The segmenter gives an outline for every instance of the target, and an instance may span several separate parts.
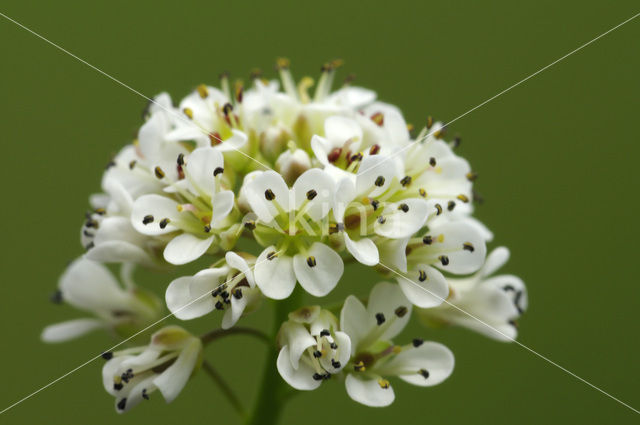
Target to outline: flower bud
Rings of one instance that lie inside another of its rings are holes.
[[[274,161],[287,146],[288,141],[291,139],[287,131],[280,127],[275,127],[270,127],[260,135],[260,150],[269,161]]]
[[[301,174],[308,170],[311,166],[310,158],[306,152],[300,149],[296,149],[295,151],[287,150],[279,156],[276,162],[276,169],[283,177],[287,184],[291,186]]]

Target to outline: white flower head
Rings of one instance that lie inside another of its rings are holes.
[[[55,296],[56,300],[64,301],[76,308],[92,314],[91,318],[76,319],[47,326],[43,331],[41,337],[44,342],[63,342],[83,335],[97,329],[104,329],[124,335],[129,335],[149,324],[159,316],[161,307],[159,300],[152,294],[131,285],[124,289],[104,265],[84,258],[80,258],[71,263],[59,280],[59,289]],[[125,268],[124,274],[129,273]]]
[[[181,277],[171,282],[166,291],[166,302],[169,309],[178,319],[185,320],[197,318],[216,310],[225,312],[222,321],[222,328],[227,329],[233,326],[244,313],[254,310],[261,299],[261,294],[255,284],[252,267],[255,263],[255,257],[241,253],[240,254],[229,251],[225,256],[225,263],[220,267],[206,269],[199,272],[193,276]]]
[[[103,353],[103,358],[108,360],[102,369],[103,383],[106,390],[116,398],[115,405],[117,413],[126,412],[143,400],[148,399],[153,392],[159,390],[167,403],[173,401],[183,389],[193,372],[199,368],[202,361],[202,341],[178,326],[168,326],[153,334],[149,345],[127,349],[120,351]]]
[[[405,345],[395,345],[391,340],[401,332],[406,325],[411,314],[411,304],[396,285],[383,282],[376,285],[372,290],[366,307],[354,296],[348,297],[341,312],[340,321],[341,328],[351,339],[351,359],[344,371],[347,375],[345,383],[348,395],[357,402],[370,406],[387,406],[395,400],[394,390],[387,378],[395,376],[411,384],[421,386],[430,386],[439,384],[452,373],[454,362],[453,355],[448,348],[438,343],[424,341],[418,338]]]
[[[517,320],[526,311],[528,303],[527,291],[523,282],[519,277],[512,275],[490,276],[508,261],[510,251],[504,247],[498,247],[488,256],[484,265],[478,272],[468,278],[454,279],[449,277],[450,295],[447,302],[436,308],[421,310],[420,314],[425,321],[438,324],[445,323],[465,327],[499,341],[511,342],[517,337]]]
[[[340,372],[347,363],[351,355],[351,343],[347,334],[338,330],[337,320],[332,313],[317,306],[302,308],[289,314],[289,320],[282,324],[278,337],[281,347],[277,361],[277,367],[280,374],[287,383],[298,390],[312,390],[318,388],[323,381]]]

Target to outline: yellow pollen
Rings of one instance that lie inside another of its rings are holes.
[[[185,208],[181,205],[179,203],[176,207],[176,208],[178,212],[182,212],[184,209]]]
[[[393,352],[393,353],[397,354],[401,352],[402,351],[402,347],[398,346],[394,346],[392,350]]]
[[[189,119],[193,119],[193,111],[189,108],[183,108],[183,112]]]
[[[199,84],[196,89],[198,93],[202,99],[207,98],[209,94],[206,85],[202,84]]]
[[[465,195],[463,194],[461,194],[457,196],[457,200],[458,199],[463,202],[467,203],[469,202],[469,198]]]
[[[442,243],[443,241],[444,243],[444,234],[439,234],[437,238],[438,242]]]
[[[390,384],[388,380],[382,378],[378,380],[378,382],[379,386],[383,389],[388,389],[390,386]]]

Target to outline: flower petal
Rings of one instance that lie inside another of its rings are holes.
[[[265,171],[258,175],[245,186],[246,197],[252,209],[263,222],[269,223],[278,213],[273,201],[277,202],[285,211],[289,211],[289,189],[282,177],[274,171]],[[272,201],[266,199],[266,193],[269,189],[275,197]]]
[[[491,275],[503,266],[509,259],[510,255],[509,248],[501,246],[496,248],[488,255],[482,268],[480,272],[481,276],[485,277]]]
[[[406,199],[404,201],[393,203],[385,207],[381,216],[384,217],[384,221],[377,220],[374,225],[374,230],[377,234],[388,238],[395,239],[405,238],[410,236],[420,229],[424,224],[428,216],[429,209],[429,203],[421,199]]]
[[[233,208],[234,204],[234,193],[229,190],[225,190],[215,194],[215,195],[212,199],[212,217],[211,221],[216,228],[227,216]]]
[[[220,278],[224,276],[227,270],[221,269],[205,269],[192,276],[186,276],[175,279],[168,286],[165,294],[165,298],[168,309],[180,320],[188,320],[200,317],[210,312],[214,309],[214,299],[210,296],[204,296],[218,287]]]
[[[446,279],[441,272],[434,268],[427,265],[418,266],[418,269],[407,275],[398,278],[397,280],[402,291],[410,302],[415,305],[422,308],[430,308],[440,305],[449,296],[449,286]]]
[[[242,257],[234,252],[228,251],[225,255],[225,260],[228,265],[233,268],[241,272],[247,280],[249,284],[253,287],[255,283],[252,270],[246,260]]]
[[[42,341],[49,343],[55,343],[64,342],[81,336],[96,329],[103,327],[103,323],[99,320],[95,319],[77,319],[46,326],[41,335]]]
[[[92,261],[86,259],[80,258],[71,263],[61,277],[59,283],[59,288],[62,293],[63,299],[75,307],[86,311],[95,312],[110,310],[116,306],[127,306],[129,303],[129,297],[127,293],[121,289],[118,282],[108,269],[102,264]]]
[[[356,191],[358,194],[363,193],[374,187],[374,189],[369,195],[373,197],[383,193],[388,189],[393,179],[398,177],[398,172],[395,161],[380,155],[366,156],[362,161],[360,165],[356,180]],[[379,177],[383,177],[384,182],[380,187],[374,184]]]
[[[366,335],[376,324],[374,317],[370,315],[365,307],[359,299],[352,295],[346,298],[340,314],[340,320],[341,330],[345,332],[349,337],[351,341],[351,348],[352,354],[356,354],[359,341],[363,339]]]
[[[202,239],[192,234],[184,233],[173,238],[166,246],[164,252],[164,257],[167,262],[176,265],[186,264],[199,258],[207,251],[213,242],[215,237],[211,236],[205,239]]]
[[[293,267],[293,259],[285,255],[277,255],[271,259],[268,259],[269,256],[275,254],[276,250],[274,246],[270,246],[263,251],[258,258],[254,267],[254,275],[256,284],[265,296],[274,299],[282,299],[286,298],[292,293],[295,286],[296,280]]]
[[[382,313],[387,320],[391,320],[396,315],[395,319],[379,338],[381,340],[390,340],[402,331],[407,324],[411,316],[412,305],[403,293],[399,286],[388,282],[380,282],[374,286],[370,293],[367,308],[368,314],[372,319],[377,313]],[[401,317],[395,313],[403,307],[406,309]]]
[[[303,173],[295,182],[292,188],[294,199],[294,208],[299,211],[302,204],[308,202],[305,210],[307,215],[314,220],[319,220],[324,217],[329,213],[333,199],[335,186],[332,178],[323,171],[317,168],[313,168]],[[315,197],[310,200],[307,199],[312,190],[315,192]]]
[[[343,233],[346,248],[353,256],[357,261],[365,265],[373,266],[379,263],[379,256],[378,249],[373,241],[367,237],[356,241],[352,240],[346,232]]]
[[[412,384],[420,386],[431,386],[436,385],[442,382],[451,375],[455,364],[453,353],[445,346],[441,344],[433,342],[425,342],[417,348],[411,348],[401,352],[384,365],[382,373],[386,373],[396,375],[405,381]],[[426,374],[422,373],[426,370]]]
[[[376,378],[362,377],[357,377],[353,374],[348,374],[345,381],[346,390],[348,394],[353,400],[365,405],[372,407],[382,407],[390,405],[394,401],[395,397],[393,389],[390,385],[386,388],[383,389]]]
[[[134,228],[139,232],[148,235],[159,235],[172,232],[177,229],[171,221],[176,221],[178,214],[178,203],[173,200],[166,197],[154,194],[142,196],[135,201],[132,209],[131,218],[131,222]],[[163,218],[168,218],[171,220],[163,229],[159,225]],[[146,216],[152,216],[154,221],[144,224]]]
[[[278,371],[284,380],[295,389],[300,390],[313,390],[317,388],[321,385],[321,381],[314,380],[313,377],[315,370],[305,362],[301,363],[297,369],[293,367],[290,361],[289,347],[286,344],[280,351],[277,360],[277,367]]]
[[[293,266],[296,277],[302,287],[312,295],[319,297],[327,295],[337,284],[343,274],[344,268],[344,264],[340,255],[332,249],[320,242],[315,242],[305,254],[296,254],[293,259]],[[309,263],[313,257],[313,266]]]
[[[202,344],[198,338],[194,338],[182,351],[174,363],[157,377],[153,381],[164,397],[167,403],[173,401],[184,387],[201,357]]]
[[[188,157],[185,170],[187,177],[190,181],[203,197],[208,198],[215,192],[215,180],[214,173],[216,169],[224,167],[224,162],[222,154],[217,150],[211,147],[196,148]]]
[[[326,119],[324,124],[325,136],[332,144],[332,147],[341,147],[348,141],[350,141],[349,148],[353,151],[357,151],[362,139],[362,130],[356,121],[350,118],[338,115],[334,115]]]

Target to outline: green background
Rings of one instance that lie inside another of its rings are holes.
[[[462,134],[460,151],[480,174],[476,187],[487,200],[476,212],[496,234],[495,243],[510,246],[513,258],[504,270],[521,276],[529,287],[530,309],[521,322],[519,341],[635,407],[640,407],[638,347],[639,288],[637,276],[639,229],[637,218],[640,88],[640,17],[451,125],[449,135]],[[295,76],[317,75],[323,61],[340,56],[346,63],[340,75],[356,72],[356,84],[376,89],[381,99],[400,105],[409,121],[421,127],[427,115],[448,121],[640,11],[637,2],[450,2],[349,2],[115,1],[103,2],[3,0],[0,10],[150,97],[164,89],[178,99],[202,81],[215,84],[221,70],[246,79],[251,68],[260,67],[271,76],[275,57],[289,56]],[[0,286],[1,362],[0,410],[101,352],[115,342],[100,333],[64,345],[42,345],[37,336],[48,323],[83,316],[69,307],[50,305],[48,298],[67,262],[82,252],[78,239],[88,195],[98,190],[104,165],[136,132],[145,100],[0,17],[0,107],[2,159],[2,282]],[[458,361],[453,376],[440,386],[424,389],[394,382],[397,398],[391,408],[371,409],[352,403],[340,382],[325,383],[319,391],[299,395],[284,409],[283,424],[360,423],[638,423],[633,412],[519,346],[495,342],[461,329],[427,330],[414,323],[402,336],[407,339],[418,335],[448,344]],[[204,374],[198,375],[172,405],[165,405],[160,396],[120,417],[100,381],[101,360],[86,366],[1,416],[1,423],[113,423],[239,423],[229,405]],[[240,391],[246,404],[252,403],[263,364],[263,347],[255,340],[236,337],[210,346],[206,355]],[[349,272],[332,300],[353,291],[365,292],[376,276]],[[162,293],[171,276],[148,273],[144,280]],[[269,318],[267,307],[245,321],[262,327]],[[192,324],[198,330],[215,327],[218,320],[208,316]]]

